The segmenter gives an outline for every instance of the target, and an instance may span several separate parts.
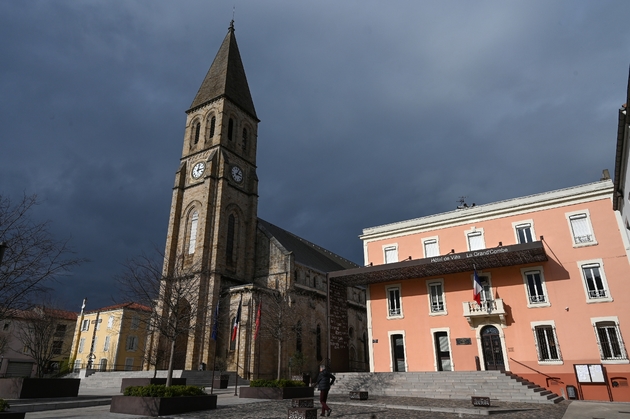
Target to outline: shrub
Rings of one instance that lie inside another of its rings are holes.
[[[182,385],[175,385],[168,387],[164,385],[158,385],[153,384],[145,386],[133,386],[127,387],[124,391],[124,396],[149,397],[157,397],[166,398],[188,396],[194,396],[207,395],[201,388],[196,386]]]
[[[0,398],[0,412],[3,412],[9,409],[9,403],[3,399]]]
[[[289,387],[303,387],[307,385],[302,381],[290,380],[284,379],[276,380],[272,380],[258,379],[256,380],[250,380],[250,387],[276,387],[280,388]]]

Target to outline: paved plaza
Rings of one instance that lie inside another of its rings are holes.
[[[331,417],[345,418],[382,419],[430,418],[441,419],[468,418],[482,418],[488,413],[473,407],[468,400],[425,399],[402,397],[372,397],[365,401],[350,400],[346,397],[339,395],[330,395],[329,402],[332,412]],[[493,402],[491,417],[510,419],[531,419],[535,418],[556,419],[630,419],[630,403],[574,402],[563,401],[557,404],[538,404]],[[249,399],[241,399],[234,396],[232,391],[218,393],[218,408],[214,410],[167,416],[167,418],[208,419],[212,418],[231,419],[267,419],[286,418],[291,401],[287,400],[276,401]],[[139,416],[110,413],[108,405],[27,413],[25,419],[68,418],[112,419],[143,418]],[[468,414],[475,410],[477,414]],[[315,406],[320,406],[316,400]]]

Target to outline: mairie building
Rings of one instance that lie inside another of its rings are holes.
[[[629,244],[620,212],[613,211],[613,182],[605,176],[598,182],[483,205],[465,204],[452,211],[365,229],[361,235],[366,267],[330,273],[331,283],[346,286],[366,285],[370,372],[377,372],[484,371],[497,370],[510,372],[566,397],[596,400],[630,401],[630,367],[626,343],[630,338],[630,281]],[[473,294],[475,271],[482,289],[477,304]]]

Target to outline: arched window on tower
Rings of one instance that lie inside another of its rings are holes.
[[[300,320],[299,319],[296,325],[296,351],[302,352],[302,324]]]
[[[196,244],[197,227],[198,221],[198,212],[194,211],[191,217],[190,228],[190,236],[189,243],[188,254],[192,254],[195,252]]]
[[[210,124],[209,134],[209,138],[213,138],[215,133],[216,119],[216,118],[214,115],[211,119]]]
[[[318,362],[322,360],[322,338],[321,327],[318,323],[316,330],[316,357],[318,361]]]
[[[233,133],[234,123],[232,118],[230,118],[228,124],[228,140],[232,140],[233,136]]]
[[[198,144],[199,139],[200,135],[200,129],[201,125],[200,122],[197,122],[195,128],[194,145]]]
[[[234,249],[235,227],[236,221],[234,215],[230,214],[228,218],[227,234],[226,251],[226,262],[229,266],[234,265]]]
[[[245,151],[247,150],[248,134],[248,132],[246,128],[243,129],[242,142],[242,150]]]

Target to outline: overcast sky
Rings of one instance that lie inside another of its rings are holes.
[[[41,202],[33,216],[39,220],[51,220],[54,236],[68,239],[79,256],[90,260],[59,283],[57,299],[77,312],[85,296],[90,310],[109,304],[117,298],[112,279],[127,257],[164,248],[173,182],[183,144],[185,115],[228,29],[235,5],[236,36],[260,123],[258,133],[259,217],[358,263],[362,263],[361,229],[455,209],[458,197],[480,204],[597,181],[606,167],[613,173],[618,109],[624,102],[630,61],[629,1],[309,1],[22,1],[0,0],[0,194],[17,200],[24,194],[37,194]]]

